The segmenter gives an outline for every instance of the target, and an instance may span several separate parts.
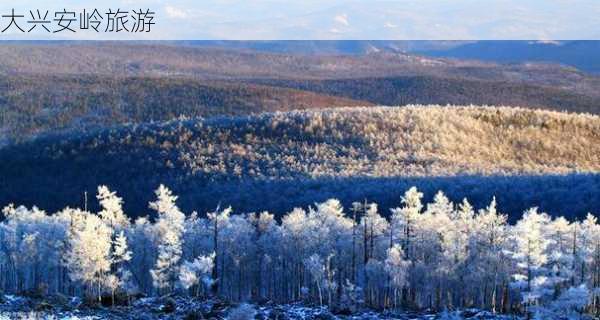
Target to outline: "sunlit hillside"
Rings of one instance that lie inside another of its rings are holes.
[[[410,106],[406,107],[353,108],[265,114],[247,117],[226,117],[117,127],[92,133],[50,136],[20,145],[5,148],[0,151],[0,174],[6,182],[0,188],[1,202],[32,203],[48,208],[82,204],[82,192],[103,183],[122,191],[126,204],[136,214],[144,212],[147,193],[161,183],[173,186],[180,196],[183,206],[204,209],[223,203],[232,204],[242,210],[286,210],[291,205],[309,204],[324,197],[333,195],[348,201],[358,198],[374,198],[385,207],[409,184],[416,184],[426,191],[444,189],[453,197],[468,196],[476,202],[486,203],[493,195],[506,198],[501,203],[512,206],[505,211],[519,213],[521,203],[553,208],[553,212],[569,215],[583,215],[597,201],[598,179],[595,173],[600,172],[600,117],[515,108],[473,107]],[[559,197],[580,187],[580,194],[571,194],[566,202]],[[577,201],[580,196],[590,201]]]

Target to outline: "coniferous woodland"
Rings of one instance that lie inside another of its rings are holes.
[[[487,207],[478,209],[471,206],[466,198],[455,204],[439,191],[430,204],[422,203],[423,194],[412,187],[398,200],[398,206],[387,213],[379,212],[377,204],[364,200],[344,209],[336,198],[293,210],[278,220],[269,212],[233,214],[231,208],[217,208],[213,212],[184,214],[176,204],[177,197],[162,184],[155,192],[156,199],[149,204],[149,209],[157,213],[156,219],[141,217],[131,222],[122,208],[122,198],[104,186],[98,187],[97,198],[101,209],[98,213],[69,207],[50,215],[37,208],[9,206],[3,209],[4,219],[0,225],[0,287],[4,293],[23,294],[34,292],[45,295],[62,294],[84,297],[91,302],[109,298],[117,303],[127,303],[141,296],[172,294],[219,298],[231,301],[258,301],[267,299],[279,303],[298,301],[326,305],[331,308],[422,309],[442,310],[475,307],[499,313],[536,314],[544,318],[590,314],[597,316],[600,310],[600,226],[595,216],[590,214],[582,221],[568,221],[562,217],[554,218],[534,208],[527,210],[516,224],[507,224],[507,216],[497,211],[495,198]]]

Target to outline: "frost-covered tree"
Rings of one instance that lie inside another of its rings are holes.
[[[246,278],[250,277],[253,265],[252,261],[256,251],[256,230],[246,215],[232,215],[229,219],[226,227],[221,229],[220,234],[222,271],[220,280],[222,285],[230,288],[229,296],[233,299],[240,300],[246,300],[249,296],[251,290],[244,285],[247,283]]]
[[[69,210],[65,210],[53,215],[48,215],[43,211],[35,207],[29,209],[23,206],[15,207],[10,205],[2,210],[4,218],[0,226],[0,281],[3,291],[11,292],[30,291],[34,290],[43,293],[54,293],[64,289],[68,284],[63,280],[61,275],[65,273],[65,268],[62,260],[67,246],[67,235],[70,219],[68,215]]]
[[[178,274],[179,263],[182,253],[182,236],[184,229],[185,215],[180,211],[175,202],[177,198],[169,189],[162,185],[155,191],[157,200],[149,204],[150,208],[158,212],[158,219],[155,225],[157,235],[158,246],[157,244],[158,256],[154,267],[150,272],[152,276],[154,286],[161,292],[168,292],[172,290]]]
[[[469,241],[472,236],[474,220],[474,212],[473,208],[466,198],[462,200],[464,201],[459,205],[457,210],[452,213],[451,220],[448,224],[446,231],[443,235],[442,247],[446,261],[454,273],[459,271],[455,269],[462,265],[468,256],[469,250]]]
[[[129,263],[132,258],[132,252],[130,251],[124,231],[120,231],[113,242],[112,263],[115,270],[115,275],[117,282],[117,288],[123,290],[124,293],[129,294],[135,292],[136,286],[132,278],[132,274],[129,268]],[[113,301],[114,299],[114,289],[113,291]]]
[[[224,254],[223,254],[226,250],[223,245],[224,243],[222,231],[223,229],[227,228],[230,222],[229,219],[233,208],[228,207],[223,210],[219,210],[219,208],[213,212],[207,214],[210,223],[211,233],[212,250],[215,254],[215,266],[212,272],[212,277],[216,283],[213,288],[217,294],[219,287],[219,282],[222,282],[222,272],[220,271],[225,269],[226,262]]]
[[[99,214],[102,219],[106,223],[112,228],[118,231],[128,228],[130,224],[129,218],[124,214],[122,206],[123,203],[122,198],[118,197],[115,192],[110,191],[107,186],[99,186],[98,189],[97,198],[102,208]]]
[[[380,276],[385,274],[382,261],[385,257],[386,248],[389,248],[388,238],[385,233],[389,230],[389,222],[379,214],[377,204],[373,203],[364,203],[365,212],[362,217],[360,227],[363,240],[363,260],[365,296],[366,300],[375,304],[379,304],[380,299],[376,299],[376,294],[382,288],[389,287],[385,281],[380,282]]]
[[[581,230],[582,230],[580,238],[582,257],[580,276],[581,282],[587,284],[591,294],[590,300],[591,302],[590,311],[596,314],[600,313],[600,226],[595,216],[589,213],[581,224]]]
[[[158,242],[158,235],[155,231],[154,225],[145,217],[139,217],[131,226],[128,233],[128,243],[130,250],[134,253],[129,264],[129,269],[136,284],[141,292],[147,293],[152,292],[153,287],[153,281],[150,270],[154,267],[157,258],[156,245]]]
[[[396,308],[399,296],[399,291],[403,289],[407,284],[408,266],[409,268],[411,262],[404,259],[404,254],[400,245],[395,243],[387,252],[387,256],[385,262],[385,269],[389,275],[391,279],[391,283],[393,294],[392,298],[394,307]]]
[[[184,261],[180,269],[179,278],[178,277],[179,283],[183,289],[187,290],[195,286],[195,291],[194,295],[198,296],[201,288],[200,284],[203,284],[206,288],[210,288],[212,281],[211,275],[214,264],[215,253],[205,256],[199,256],[191,262],[189,261]]]
[[[306,268],[310,274],[317,288],[318,296],[320,305],[323,305],[323,295],[322,291],[323,285],[325,281],[325,267],[323,259],[317,254],[314,254],[309,257],[305,259],[304,263]]]
[[[256,240],[257,248],[256,255],[257,263],[255,291],[255,298],[264,298],[272,288],[272,271],[275,266],[274,259],[280,256],[279,248],[281,241],[281,228],[278,224],[273,214],[265,211],[256,216],[251,216],[250,219],[253,223],[256,229]]]
[[[365,212],[361,220],[360,227],[363,239],[363,245],[364,263],[366,264],[371,259],[376,258],[380,258],[386,250],[381,246],[389,247],[385,235],[389,227],[388,221],[379,214],[377,204],[373,203],[369,203],[364,206]],[[384,250],[377,250],[382,249]]]
[[[530,209],[513,225],[507,224],[507,216],[498,212],[494,198],[488,207],[476,211],[466,198],[457,206],[440,191],[429,204],[420,203],[423,195],[413,187],[404,194],[401,207],[394,209],[389,217],[380,216],[376,203],[354,203],[347,217],[340,201],[333,199],[317,203],[305,209],[296,208],[279,219],[268,212],[232,214],[231,209],[217,210],[204,217],[195,213],[185,217],[176,204],[177,197],[161,185],[149,207],[157,212],[156,221],[143,217],[130,224],[122,208],[122,200],[104,186],[99,188],[100,211],[97,215],[80,209],[67,208],[49,215],[40,209],[9,205],[2,211],[4,218],[0,223],[0,290],[8,294],[30,293],[78,295],[96,299],[109,294],[169,294],[176,288],[195,296],[217,293],[219,298],[234,301],[265,298],[282,304],[299,300],[352,310],[359,306],[379,308],[429,308],[441,311],[475,307],[496,312],[524,312],[539,318],[578,318],[599,313],[600,305],[600,228],[596,217],[590,213],[584,221],[569,221]]]
[[[65,262],[69,269],[69,275],[72,280],[76,281],[80,281],[84,283],[89,294],[94,295],[100,300],[104,285],[107,278],[110,274],[112,259],[111,261],[112,230],[98,216],[85,212],[74,211],[73,213],[73,219],[77,219],[72,228],[69,244],[69,250],[65,257]]]
[[[415,226],[420,216],[423,207],[421,200],[423,197],[423,193],[419,192],[415,186],[407,190],[401,200],[404,207],[392,209],[392,213],[391,224],[393,232],[391,233],[395,234],[397,228],[401,228],[402,232],[399,237],[402,242],[402,247],[407,258],[411,258],[414,250],[413,245],[413,239],[415,236]],[[394,238],[397,236],[391,236]]]
[[[590,293],[586,285],[580,285],[571,287],[563,292],[550,304],[542,306],[537,306],[534,311],[534,319],[583,319],[586,306],[589,305],[590,299]]]
[[[548,257],[547,267],[549,272],[548,276],[556,291],[555,295],[560,295],[561,291],[571,285],[575,285],[573,277],[575,272],[575,268],[574,264],[577,258],[577,232],[579,228],[577,223],[572,224],[563,217],[558,217],[547,226],[546,235],[549,241],[547,253]]]
[[[514,279],[513,286],[521,289],[523,303],[527,306],[539,304],[546,297],[553,293],[553,285],[552,280],[548,275],[548,270],[545,268],[548,261],[548,247],[550,242],[547,236],[547,228],[550,223],[550,219],[548,215],[544,213],[538,213],[537,208],[532,208],[524,213],[523,217],[515,226],[512,233],[515,244],[515,250],[512,257],[516,260],[516,273],[512,275]]]
[[[502,298],[506,293],[508,279],[503,278],[508,275],[502,271],[508,268],[505,263],[508,263],[505,253],[506,245],[509,237],[507,221],[507,216],[498,212],[495,196],[489,206],[479,211],[474,221],[474,230],[469,244],[470,250],[468,259],[470,276],[468,280],[472,281],[476,284],[472,291],[473,296],[471,299],[475,301],[481,306],[485,308],[489,308],[495,311],[497,302],[499,285],[501,285],[503,291]]]

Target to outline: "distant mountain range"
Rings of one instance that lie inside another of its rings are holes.
[[[600,41],[393,41],[377,40],[345,41],[191,41],[179,43],[193,46],[247,49],[264,52],[277,53],[323,54],[362,55],[377,52],[412,53],[435,57],[481,60],[502,63],[514,63],[537,62],[557,63],[575,67],[583,71],[593,73],[600,73]]]
[[[381,52],[403,53],[420,51],[435,50],[447,50],[469,42],[455,41],[404,41],[382,40],[295,40],[263,41],[243,41],[211,40],[206,40],[202,41],[173,41],[172,44],[202,47],[222,48],[235,49],[245,49],[262,52],[275,53],[298,54],[325,55],[362,55],[370,53]]]
[[[502,63],[515,63],[538,62],[557,63],[575,67],[580,70],[592,73],[600,73],[600,41],[480,41],[473,43],[469,43],[460,45],[446,49],[418,49],[413,52],[438,57],[445,57],[463,59],[470,59],[490,61]]]

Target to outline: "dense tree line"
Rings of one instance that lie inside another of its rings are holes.
[[[266,112],[340,107],[346,106],[393,105],[424,104],[457,105],[473,104],[482,105],[507,105],[551,109],[561,111],[597,113],[598,98],[560,89],[506,82],[473,80],[427,76],[410,76],[390,78],[351,79],[337,80],[235,80],[221,81],[176,77],[134,77],[122,78],[106,76],[85,76],[29,75],[0,80],[0,128],[6,135],[1,144],[20,142],[39,135],[68,130],[86,130],[128,123],[143,123],[186,118],[251,115]]]
[[[20,75],[9,78],[0,78],[0,141],[0,147],[6,144],[22,142],[42,134],[64,131],[83,131],[129,123],[146,123],[156,121],[166,121],[181,118],[199,118],[217,116],[249,115],[265,112],[345,106],[369,105],[370,103],[293,89],[243,83],[175,77],[127,77],[84,75],[70,76],[69,75]]]
[[[596,107],[597,103],[595,97],[560,88],[507,81],[500,76],[489,76],[487,80],[482,80],[475,70],[474,79],[458,77],[444,77],[429,75],[416,75],[397,77],[383,77],[343,79],[309,80],[261,80],[257,82],[273,86],[289,88],[348,98],[360,101],[366,101],[380,105],[435,104],[444,105],[448,104],[457,105],[473,104],[478,105],[506,105],[585,113],[592,113],[597,114],[600,110]],[[463,71],[470,76],[469,71]]]
[[[8,206],[3,209],[4,219],[0,226],[0,288],[7,293],[63,294],[84,296],[92,301],[108,297],[124,302],[142,294],[151,295],[178,294],[205,297],[218,297],[232,301],[254,301],[268,299],[280,303],[300,300],[350,310],[359,307],[436,310],[475,307],[502,313],[536,314],[544,318],[598,313],[600,309],[600,226],[595,216],[590,214],[582,221],[569,221],[561,217],[553,218],[535,208],[528,209],[515,224],[509,224],[506,216],[497,210],[495,198],[487,207],[477,210],[465,199],[456,204],[439,191],[428,205],[422,202],[423,194],[413,187],[406,191],[387,219],[382,216],[377,205],[366,200],[345,208],[334,198],[306,208],[296,208],[278,220],[270,212],[233,214],[231,208],[217,208],[205,215],[194,212],[186,216],[176,204],[177,197],[162,184],[155,192],[156,199],[148,204],[157,214],[156,220],[143,217],[131,221],[122,209],[122,198],[104,186],[98,187],[97,198],[101,209],[96,213],[69,207],[50,215],[37,208]]]

